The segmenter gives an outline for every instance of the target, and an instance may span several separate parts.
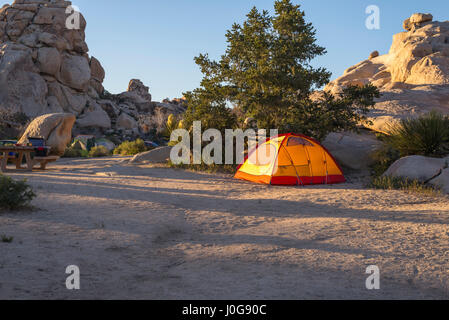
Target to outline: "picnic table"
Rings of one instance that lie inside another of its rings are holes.
[[[21,146],[0,146],[0,153],[4,154],[0,156],[1,163],[0,168],[0,172],[4,172],[7,171],[7,166],[8,160],[12,160],[16,166],[16,170],[32,171],[34,166],[39,163],[42,170],[45,170],[47,163],[55,161],[60,158],[56,156],[42,157],[36,157],[32,158],[31,154],[35,151],[35,147]],[[26,162],[26,168],[22,168],[22,163],[25,156]],[[10,153],[16,154],[11,157]]]

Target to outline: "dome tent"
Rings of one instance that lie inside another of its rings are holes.
[[[235,178],[264,184],[275,185],[294,185],[333,184],[346,182],[342,170],[333,157],[320,143],[309,137],[303,135],[291,133],[277,136],[268,140],[251,151],[243,163],[239,166]]]

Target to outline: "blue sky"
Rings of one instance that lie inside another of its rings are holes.
[[[149,87],[154,100],[178,97],[184,92],[198,86],[202,75],[192,59],[200,53],[209,53],[213,58],[217,58],[226,50],[225,34],[234,22],[242,22],[247,12],[254,6],[272,11],[274,0],[130,0],[126,1],[110,0],[77,0],[72,3],[78,6],[88,22],[86,35],[91,54],[99,59],[106,70],[105,88],[114,93],[125,91],[130,78],[139,78]],[[313,23],[317,31],[318,43],[327,48],[328,53],[314,61],[312,65],[325,67],[333,73],[333,78],[340,76],[346,68],[366,58],[372,51],[377,50],[382,54],[388,52],[393,34],[401,32],[403,20],[416,12],[428,12],[433,14],[436,20],[449,20],[449,1],[445,0],[346,0],[342,1],[328,0],[294,0],[295,3],[301,4],[308,21]],[[380,8],[381,22],[381,30],[368,30],[365,26],[366,15],[365,10],[368,5],[376,5]],[[1,5],[11,1],[0,1]]]

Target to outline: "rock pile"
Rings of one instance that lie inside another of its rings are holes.
[[[394,35],[392,45],[388,54],[383,55],[373,52],[368,59],[346,70],[343,76],[330,83],[325,89],[337,94],[344,86],[353,85],[363,85],[371,83],[380,88],[382,96],[377,102],[375,109],[369,116],[373,121],[372,129],[383,132],[387,131],[388,124],[408,116],[417,116],[435,109],[449,115],[449,21],[443,22],[433,21],[432,15],[419,13],[413,15],[404,22],[405,32]]]
[[[35,0],[17,0],[11,5],[5,5],[0,11],[0,107],[24,113],[30,117],[35,117],[43,114],[59,112],[68,112],[77,115],[81,113],[87,105],[93,105],[93,102],[103,90],[102,83],[105,73],[98,60],[87,55],[88,47],[85,41],[85,34],[86,22],[80,13],[80,30],[67,29],[66,21],[69,16],[65,12],[72,3],[65,1]]]
[[[143,114],[151,114],[157,109],[165,109],[167,113],[180,113],[186,109],[179,103],[154,103],[148,89],[140,80],[131,80],[127,91],[117,95],[106,94],[103,85],[105,71],[99,60],[88,55],[88,46],[85,41],[86,22],[82,14],[74,11],[70,1],[56,0],[17,0],[11,5],[5,5],[0,10],[0,109],[23,113],[32,118],[51,113],[70,113],[76,116],[75,130],[79,133],[127,132],[131,134],[139,134],[138,117]],[[73,14],[79,14],[79,28],[69,27]]]

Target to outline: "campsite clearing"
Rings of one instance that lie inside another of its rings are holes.
[[[12,243],[0,243],[0,299],[339,299],[447,299],[449,295],[449,201],[447,197],[429,198],[397,191],[369,190],[364,187],[365,182],[349,176],[350,183],[301,187],[272,187],[233,179],[230,175],[196,173],[153,166],[138,166],[122,163],[123,158],[103,158],[99,159],[62,159],[46,172],[10,173],[13,178],[27,178],[39,197],[32,202],[36,208],[31,211],[0,213],[0,233],[15,238]],[[66,268],[69,264],[79,266],[81,274],[81,290],[70,291],[65,288]],[[377,264],[381,273],[381,289],[369,291],[365,288],[366,267]]]

